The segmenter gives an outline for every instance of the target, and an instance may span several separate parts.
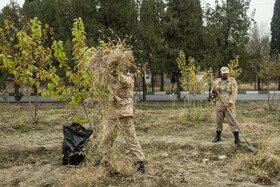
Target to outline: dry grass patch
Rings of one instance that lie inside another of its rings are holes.
[[[248,122],[246,123],[238,123],[238,124],[242,131],[246,132],[246,131],[250,132],[255,131],[263,131],[267,130],[272,129],[271,126],[267,125],[263,123]],[[228,123],[224,123],[223,130],[225,132],[231,132],[230,125],[229,127]]]
[[[250,154],[242,154],[236,155],[236,159],[234,161],[234,166],[233,166],[235,170],[242,170],[249,173],[254,175],[256,179],[257,182],[260,182],[266,184],[273,184],[274,181],[280,179],[280,146],[278,141],[275,141],[275,138],[271,137],[266,138],[268,139],[264,139],[260,140],[257,146],[257,151],[254,155]]]
[[[98,151],[89,146],[86,155],[86,162],[78,166],[62,166],[61,146],[63,138],[62,125],[68,125],[72,120],[73,115],[80,115],[79,107],[72,109],[63,105],[41,104],[40,114],[42,121],[38,126],[43,129],[35,129],[33,125],[28,123],[22,113],[29,114],[24,105],[3,105],[0,110],[5,115],[0,115],[0,164],[1,168],[0,175],[0,186],[113,186],[247,186],[261,186],[265,184],[280,186],[279,177],[279,127],[280,123],[276,120],[272,123],[264,123],[260,120],[267,121],[274,119],[274,113],[262,113],[265,102],[238,103],[237,110],[237,116],[241,126],[250,142],[257,148],[257,153],[250,152],[245,143],[240,147],[235,146],[233,136],[227,124],[224,125],[226,133],[223,133],[222,141],[216,144],[211,142],[215,134],[215,121],[209,122],[203,120],[196,122],[188,120],[185,116],[189,110],[181,103],[177,103],[172,107],[171,103],[146,103],[138,102],[134,120],[138,137],[147,160],[145,166],[147,172],[143,175],[136,172],[137,166],[133,165],[131,153],[127,149],[122,137],[117,138],[114,152],[108,157],[103,157],[104,163],[97,167],[92,167],[98,157]],[[12,128],[15,121],[21,121],[19,128]],[[202,105],[200,110],[203,114],[207,107]],[[222,155],[228,156],[224,161],[218,158]],[[95,108],[90,108],[90,112],[94,113]],[[22,131],[26,127],[29,131]],[[257,115],[262,112],[261,118]],[[247,115],[242,115],[243,111]],[[204,162],[204,158],[209,160]]]

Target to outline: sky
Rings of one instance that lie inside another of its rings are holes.
[[[255,10],[256,11],[255,14],[254,18],[262,32],[269,33],[270,33],[270,23],[273,15],[274,7],[275,0],[251,0],[250,6],[249,15]],[[215,2],[215,0],[201,0],[202,7],[203,6],[207,3],[211,4],[210,5],[210,6],[214,6]],[[10,0],[0,0],[0,10],[10,2]],[[18,0],[16,1],[22,6],[24,2],[24,0]],[[220,1],[222,0],[218,0]]]

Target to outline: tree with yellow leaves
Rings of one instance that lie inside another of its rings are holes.
[[[242,73],[242,69],[240,68],[239,67],[239,58],[237,55],[235,59],[230,61],[229,65],[228,63],[229,71],[230,71],[229,76],[234,78],[237,79],[240,75]]]
[[[41,83],[45,81],[50,78],[50,75],[56,74],[56,68],[51,64],[53,63],[52,56],[52,49],[46,46],[46,42],[52,34],[52,30],[47,24],[43,27],[40,21],[36,18],[33,19],[31,19],[29,23],[25,23],[23,28],[20,30],[16,29],[13,22],[6,20],[5,21],[4,29],[0,30],[2,36],[7,32],[13,31],[16,36],[16,38],[3,37],[3,41],[1,45],[1,49],[5,49],[0,56],[0,60],[2,63],[1,68],[6,69],[14,77],[14,81],[16,85],[24,84],[26,85],[27,95],[30,106],[30,110],[33,122],[37,123],[39,122],[38,105],[39,102],[38,97],[39,92],[36,92],[35,108],[33,113],[33,108],[31,103],[27,86],[34,87],[38,90]]]
[[[203,90],[204,85],[205,81],[203,79],[199,80],[200,72],[200,67],[195,65],[195,59],[190,56],[188,59],[188,63],[186,62],[186,58],[184,53],[182,50],[179,52],[179,56],[177,59],[177,64],[181,74],[180,82],[181,82],[182,87],[186,87],[189,92],[189,95],[191,92],[194,97],[195,97],[197,93],[201,93]],[[189,116],[190,114],[190,97],[188,97],[188,102]]]

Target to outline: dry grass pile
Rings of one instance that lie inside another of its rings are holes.
[[[94,81],[93,86],[98,85],[107,85],[111,75],[115,72],[124,72],[127,68],[132,66],[133,64],[134,59],[133,54],[131,50],[125,46],[124,42],[119,42],[118,44],[114,44],[110,43],[107,45],[98,47],[89,61],[87,65],[88,71],[90,71]]]
[[[250,154],[238,155],[235,161],[235,169],[240,169],[255,175],[257,181],[260,182],[269,184],[273,182],[274,179],[279,180],[280,178],[280,147],[279,142],[272,141],[272,137],[264,140],[260,141],[257,147],[257,153],[253,156]]]

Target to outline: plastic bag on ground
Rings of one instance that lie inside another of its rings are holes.
[[[85,160],[85,156],[83,153],[86,149],[88,139],[91,135],[93,133],[92,130],[87,130],[81,125],[77,123],[73,122],[72,124],[65,126],[63,126],[63,131],[64,137],[62,145],[63,162],[63,166],[68,164],[73,165],[78,165]]]

